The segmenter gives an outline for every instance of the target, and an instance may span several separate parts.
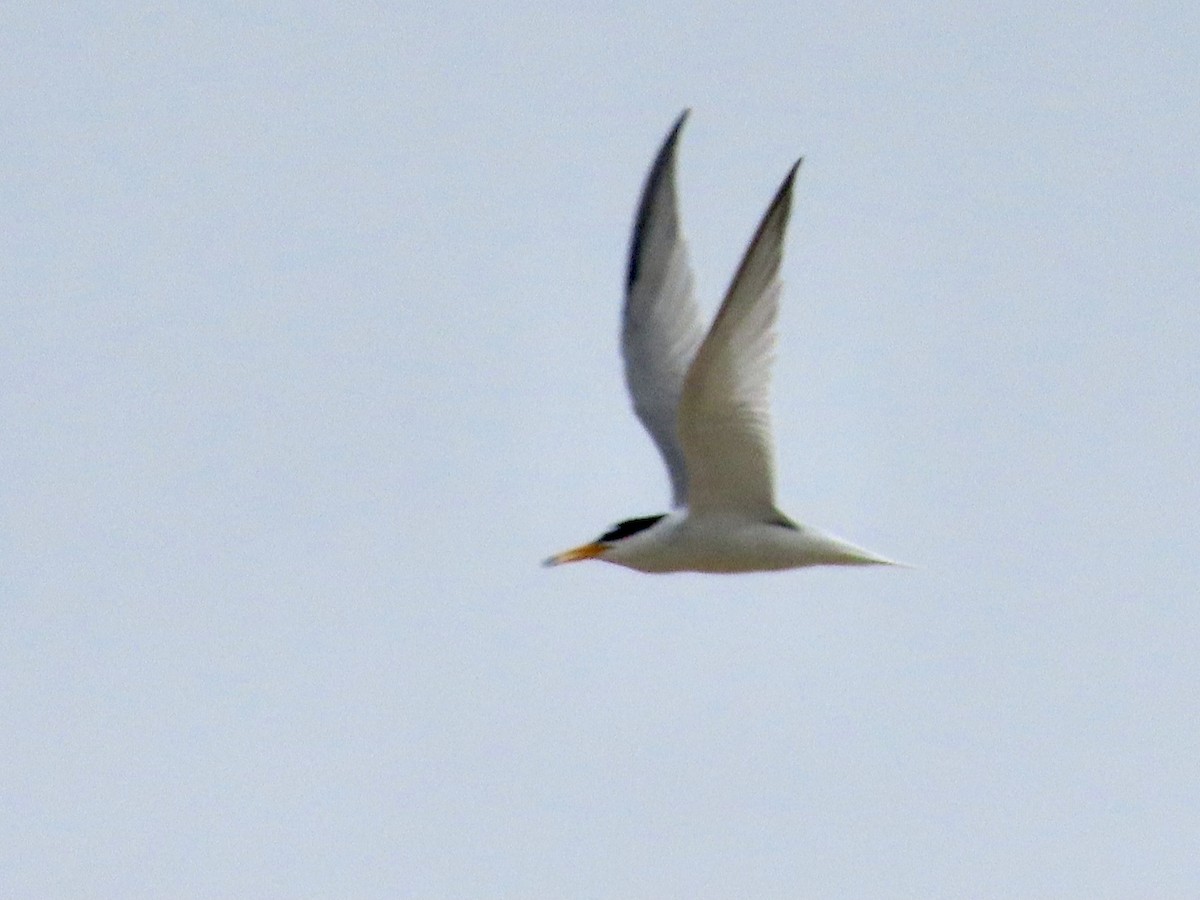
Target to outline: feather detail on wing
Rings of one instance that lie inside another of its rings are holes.
[[[692,292],[692,277],[687,248],[679,226],[675,182],[675,153],[678,136],[688,114],[684,112],[669,132],[648,175],[641,198],[631,240],[622,333],[622,347],[627,385],[637,414],[657,446],[667,468],[672,488],[673,506],[684,506],[688,496],[688,474],[677,430],[678,408],[686,375],[704,334]]]
[[[779,271],[798,161],[783,183],[758,228],[719,311],[688,372],[680,401],[678,429],[688,474],[688,506],[694,510],[718,511],[724,510],[766,515],[774,513],[774,476],[769,400],[769,385],[776,338],[775,328],[781,285]]]

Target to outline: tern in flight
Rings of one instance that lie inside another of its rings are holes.
[[[687,114],[685,110],[670,130],[648,174],[634,224],[628,261],[622,335],[625,376],[635,411],[665,461],[672,488],[672,512],[624,520],[594,540],[544,561],[550,566],[593,558],[648,573],[686,571],[725,573],[779,570],[818,565],[890,565],[894,562],[788,518],[776,508],[768,391],[781,284],[779,272],[798,162],[792,167],[759,225],[710,328],[705,334],[692,293],[692,273],[678,219],[675,180],[676,145]]]

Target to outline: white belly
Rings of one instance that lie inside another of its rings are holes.
[[[625,545],[619,545],[604,557],[607,561],[647,573],[690,571],[709,573],[731,573],[782,570],[817,565],[846,565],[885,564],[889,561],[806,526],[793,527],[739,517],[691,517],[675,512],[643,534],[633,536]]]

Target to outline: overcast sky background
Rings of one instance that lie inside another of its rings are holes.
[[[1198,563],[1200,340],[1200,14],[1193,3],[854,6],[843,3],[479,4],[451,2],[414,14],[411,4],[6,4],[1,12],[0,266],[0,895],[16,897],[1192,897],[1200,895],[1200,567]],[[789,237],[774,402],[781,507],[794,517],[921,568],[651,577],[595,563],[544,571],[540,559],[667,503],[666,476],[626,402],[616,345],[624,256],[638,189],[665,131],[686,105],[679,185],[703,307],[713,309],[767,203],[795,157],[805,155]]]

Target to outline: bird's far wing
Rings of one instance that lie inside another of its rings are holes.
[[[689,475],[689,508],[693,510],[732,510],[761,515],[774,515],[773,456],[769,407],[769,383],[775,343],[775,324],[781,287],[779,271],[798,161],[783,183],[758,228],[719,311],[687,375],[681,399],[678,428]]]
[[[687,501],[688,477],[677,431],[677,412],[686,374],[704,335],[692,293],[692,276],[687,249],[678,220],[675,180],[675,154],[677,139],[688,114],[685,110],[669,132],[646,179],[631,238],[622,331],[622,347],[626,379],[636,413],[652,437],[665,462],[671,482],[674,506],[683,506]]]

